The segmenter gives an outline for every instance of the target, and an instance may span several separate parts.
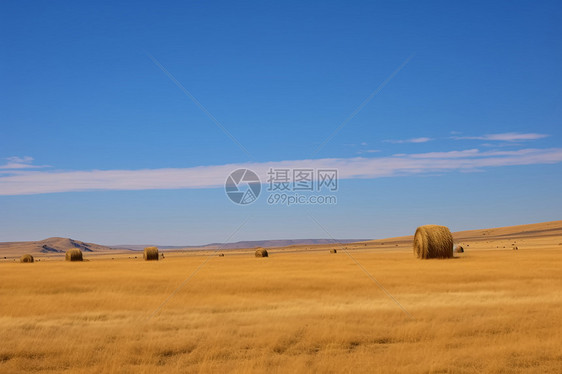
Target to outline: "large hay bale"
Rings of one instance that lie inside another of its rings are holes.
[[[332,254],[336,254],[337,253],[337,249],[331,249],[330,252]]]
[[[455,253],[464,253],[464,249],[463,246],[459,245],[457,245],[455,249]]]
[[[268,257],[268,251],[264,248],[258,248],[255,252],[255,257]]]
[[[33,256],[29,254],[24,254],[26,255],[21,256],[20,261],[22,263],[32,263],[34,262],[34,258]]]
[[[434,225],[425,225],[417,228],[414,237],[413,250],[417,257],[422,259],[435,258],[449,258],[453,257],[453,238],[448,228],[444,226]]]
[[[159,251],[157,247],[146,247],[144,250],[143,255],[143,259],[147,261],[156,260],[156,262],[159,258]]]
[[[65,256],[65,260],[68,261],[83,261],[83,255],[81,251],[77,248],[72,248],[74,249],[67,250]]]

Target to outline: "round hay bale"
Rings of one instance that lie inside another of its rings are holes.
[[[222,257],[226,256],[223,254],[225,253],[221,253],[217,256]]]
[[[453,238],[448,228],[444,226],[434,225],[425,225],[417,228],[414,237],[413,250],[415,255],[420,259],[437,258],[453,258]]]
[[[455,249],[455,253],[464,253],[464,249],[463,246],[459,245],[457,245]]]
[[[83,261],[83,255],[81,251],[77,248],[72,248],[74,249],[67,250],[65,256],[65,260],[68,261]]]
[[[337,249],[331,249],[330,252],[332,254],[336,254],[337,253]]]
[[[255,257],[268,257],[268,251],[264,248],[258,248],[255,252]]]
[[[144,250],[143,255],[143,259],[146,261],[151,261],[153,260],[158,261],[159,257],[159,251],[157,247],[146,247]]]
[[[29,254],[24,254],[26,255],[21,256],[20,261],[22,263],[32,263],[34,262],[34,258],[33,256]]]

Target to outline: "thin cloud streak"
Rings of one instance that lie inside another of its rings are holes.
[[[535,140],[545,138],[550,136],[546,134],[532,133],[522,133],[510,132],[508,133],[488,134],[481,136],[453,136],[450,138],[457,140],[474,140],[497,141],[516,142],[520,141]]]
[[[343,179],[367,179],[398,176],[416,175],[428,173],[460,171],[465,172],[492,167],[562,163],[562,148],[550,148],[548,149],[523,149],[515,151],[497,151],[481,152],[476,149],[446,152],[435,152],[419,154],[406,154],[372,158],[363,157],[301,160],[255,163],[248,163],[179,168],[128,170],[55,171],[19,171],[10,175],[0,176],[0,195],[23,195],[79,191],[114,190],[188,189],[214,188],[223,186],[226,178],[232,171],[241,168],[248,168],[256,172],[265,184],[267,177],[267,171],[271,168],[338,169],[338,178]]]
[[[434,139],[427,137],[417,137],[419,138],[415,138],[400,140],[385,140],[385,142],[396,144],[411,143],[423,143],[428,142],[434,140]]]
[[[0,165],[0,172],[4,172],[6,170],[31,169],[40,168],[45,168],[50,166],[46,165],[32,165],[33,157],[27,156],[21,157],[15,156],[5,158],[7,161],[7,163],[3,165]]]

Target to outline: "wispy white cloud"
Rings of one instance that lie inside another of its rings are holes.
[[[457,140],[475,140],[496,141],[515,142],[540,139],[550,136],[546,134],[532,133],[524,133],[510,132],[508,133],[488,134],[481,136],[453,136],[450,138]]]
[[[234,170],[240,168],[248,168],[255,171],[265,183],[267,179],[267,171],[271,168],[317,168],[338,169],[338,178],[343,179],[360,179],[412,175],[428,173],[458,171],[462,172],[480,170],[491,167],[558,163],[562,162],[562,147],[548,149],[523,149],[515,151],[499,151],[481,152],[476,149],[446,152],[436,152],[417,154],[406,154],[373,158],[364,157],[300,160],[272,162],[232,164],[186,168],[126,170],[56,171],[19,171],[10,175],[0,177],[0,195],[21,195],[77,191],[110,190],[190,189],[222,187],[227,176]]]
[[[46,165],[32,165],[33,157],[27,156],[21,157],[15,156],[4,158],[7,162],[0,166],[0,170],[8,170],[29,169],[42,168],[49,167]]]
[[[369,154],[381,152],[381,150],[375,149],[368,149],[366,150],[361,150],[357,151],[357,154],[362,154],[371,153]]]
[[[385,142],[397,144],[408,143],[423,143],[428,142],[434,140],[433,138],[425,137],[417,137],[419,138],[415,138],[400,140],[385,140]]]
[[[27,164],[32,162],[34,160],[33,157],[27,156],[21,157],[15,156],[11,156],[13,157],[8,157],[5,159],[9,162],[18,163],[23,163]]]

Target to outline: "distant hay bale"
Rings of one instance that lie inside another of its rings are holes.
[[[414,237],[413,250],[415,255],[420,259],[437,258],[453,258],[453,238],[448,228],[444,226],[434,225],[425,225],[417,228]]]
[[[33,256],[29,254],[24,254],[26,255],[21,256],[20,261],[22,263],[32,263],[34,262],[34,258]]]
[[[217,256],[222,257],[226,256],[223,254],[225,253],[221,253]]]
[[[157,247],[146,247],[144,250],[143,255],[143,259],[146,261],[151,261],[153,260],[158,261],[159,257],[159,251]]]
[[[331,248],[330,253],[335,254],[337,253],[337,249],[332,249]]]
[[[455,253],[464,253],[464,249],[463,246],[459,245],[455,248]]]
[[[82,253],[79,249],[75,248],[74,248],[67,251],[66,250],[65,259],[67,261],[83,261],[83,255]]]
[[[255,252],[255,257],[268,257],[268,251],[264,248],[258,248]]]

